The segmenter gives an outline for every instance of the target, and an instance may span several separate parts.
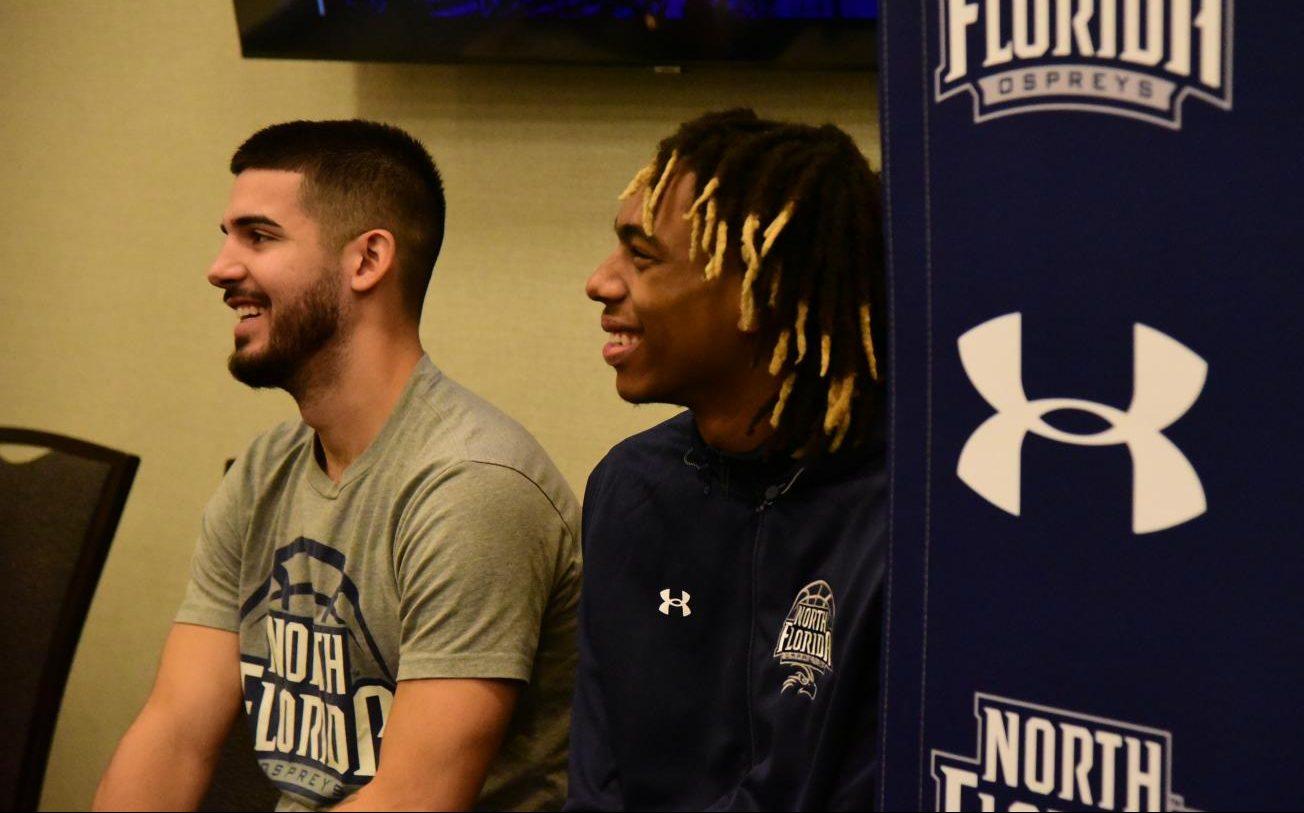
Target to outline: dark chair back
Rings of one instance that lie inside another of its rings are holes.
[[[0,674],[0,796],[0,810],[35,810],[38,804],[54,728],[71,663],[90,603],[139,463],[138,457],[67,437],[28,430],[0,427],[0,445],[29,447],[36,456],[23,462],[9,462],[0,448],[0,591],[8,616],[0,627],[0,650],[6,662]]]

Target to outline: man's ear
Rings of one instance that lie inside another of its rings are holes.
[[[396,243],[392,233],[384,229],[372,229],[358,236],[348,243],[344,250],[344,259],[349,276],[350,289],[357,293],[363,293],[373,290],[387,274],[396,273]]]

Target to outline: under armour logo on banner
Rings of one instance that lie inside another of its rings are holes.
[[[1165,334],[1139,323],[1134,325],[1134,395],[1126,412],[1104,404],[1072,398],[1051,398],[1029,401],[1023,388],[1021,314],[1016,312],[997,317],[969,330],[958,341],[962,364],[975,388],[997,412],[974,431],[961,452],[957,468],[958,477],[987,501],[1013,515],[1020,515],[1022,441],[1029,432],[1051,440],[1085,446],[1127,445],[1133,464],[1133,532],[1141,535],[1179,525],[1204,513],[1207,506],[1201,481],[1185,454],[1161,433],[1186,413],[1202,392],[1209,365],[1191,350]],[[1075,434],[1059,430],[1042,420],[1047,413],[1068,409],[1092,413],[1111,425],[1096,434]]]
[[[691,614],[691,609],[688,604],[691,597],[687,592],[681,590],[679,598],[671,598],[671,592],[668,588],[660,591],[660,595],[663,600],[659,608],[660,612],[665,615],[669,615],[672,607],[677,609],[681,612],[681,617],[685,617]]]

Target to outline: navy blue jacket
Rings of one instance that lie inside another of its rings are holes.
[[[875,739],[886,529],[887,485],[882,444],[810,463],[726,455],[704,445],[688,412],[617,445],[592,472],[583,504],[584,583],[580,613],[580,658],[572,725],[569,809],[863,809],[871,806],[877,771]]]

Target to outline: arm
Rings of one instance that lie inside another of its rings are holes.
[[[547,719],[540,717],[538,701],[523,712],[520,732],[508,733],[517,697],[530,681],[549,697],[562,692],[557,643],[540,655],[539,646],[548,607],[553,606],[559,567],[576,554],[570,529],[539,487],[516,470],[491,464],[467,463],[446,469],[411,500],[395,542],[395,572],[399,588],[401,638],[396,693],[385,728],[377,776],[349,802],[362,807],[416,806],[428,809],[456,809],[484,803],[481,788],[506,737],[538,736],[537,765],[540,788],[549,781],[559,796],[563,753],[560,706],[550,700]],[[514,759],[496,779],[530,783],[521,773],[532,769]]]
[[[194,810],[202,799],[221,748],[241,705],[238,639],[235,633],[177,622],[173,626],[165,644],[156,682],[141,712],[122,739],[98,787],[91,807],[95,810]]]
[[[334,809],[343,810],[467,810],[474,806],[492,759],[496,755],[513,710],[520,684],[514,681],[478,679],[426,679],[400,681],[384,732],[382,758],[374,779]]]

